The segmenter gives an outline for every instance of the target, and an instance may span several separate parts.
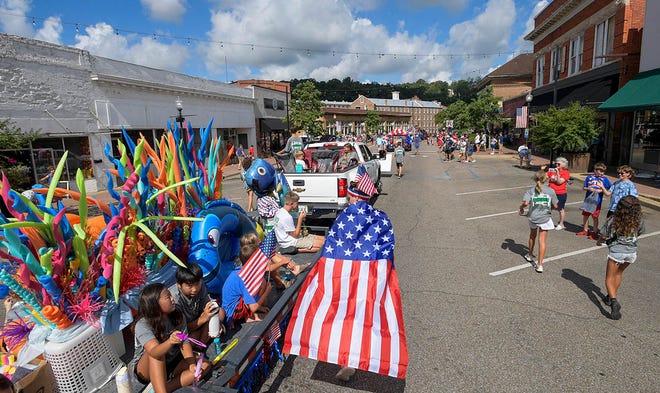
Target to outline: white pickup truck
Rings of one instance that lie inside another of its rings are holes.
[[[366,144],[359,142],[323,142],[309,144],[302,150],[308,171],[296,172],[295,160],[290,154],[276,155],[276,160],[286,179],[291,190],[297,193],[300,197],[300,205],[307,206],[309,218],[335,218],[338,213],[348,205],[348,187],[350,182],[355,180],[359,164],[363,165],[379,191],[381,190],[381,171],[378,157],[372,153]],[[357,156],[348,167],[342,170],[338,164],[342,147],[347,144],[352,145]]]

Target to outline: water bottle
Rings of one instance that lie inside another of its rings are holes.
[[[133,393],[132,385],[130,378],[130,374],[124,365],[117,373],[115,377],[116,384],[118,393]]]
[[[213,315],[211,317],[209,321],[209,336],[214,338],[219,337],[220,333],[220,322],[218,310],[218,304],[215,302],[212,303],[214,304],[213,308],[215,311]]]

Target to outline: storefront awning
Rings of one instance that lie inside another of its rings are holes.
[[[644,110],[660,109],[660,67],[653,70],[642,72],[629,81],[618,91],[597,108],[599,111],[612,112],[630,112]]]
[[[287,129],[287,123],[281,119],[277,118],[263,118],[259,120],[263,121],[262,122],[262,125],[269,129],[270,131],[285,130]]]

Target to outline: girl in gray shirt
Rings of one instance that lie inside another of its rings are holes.
[[[617,299],[617,292],[622,280],[623,271],[637,259],[637,240],[639,235],[644,232],[644,224],[639,200],[633,195],[624,197],[620,200],[614,213],[600,229],[600,237],[596,245],[601,245],[604,241],[609,246],[608,259],[606,273],[606,286],[608,294],[603,300],[606,305],[611,306],[611,318],[617,320],[621,318],[621,306]]]
[[[536,172],[533,179],[537,185],[527,190],[523,198],[523,201],[519,208],[519,214],[524,215],[525,208],[529,205],[529,210],[527,214],[530,228],[529,241],[529,252],[523,257],[534,266],[536,272],[543,273],[543,261],[546,251],[546,241],[548,230],[554,229],[554,225],[551,217],[551,208],[557,208],[558,200],[557,196],[554,191],[546,185],[548,178],[547,173],[541,170]],[[533,253],[537,235],[539,239],[539,256],[537,260]]]

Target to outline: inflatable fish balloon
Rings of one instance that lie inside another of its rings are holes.
[[[274,191],[277,185],[276,180],[276,172],[273,166],[265,160],[260,158],[255,160],[245,173],[245,180],[246,184],[257,196],[262,197],[268,195],[273,191]]]
[[[204,220],[194,222],[191,230],[190,247],[187,261],[197,263],[203,271],[204,282],[209,293],[220,295],[225,281],[234,268],[234,263],[240,251],[240,239],[244,234],[257,232],[255,225],[240,206],[226,200],[216,200],[208,203],[205,209],[196,216]]]

